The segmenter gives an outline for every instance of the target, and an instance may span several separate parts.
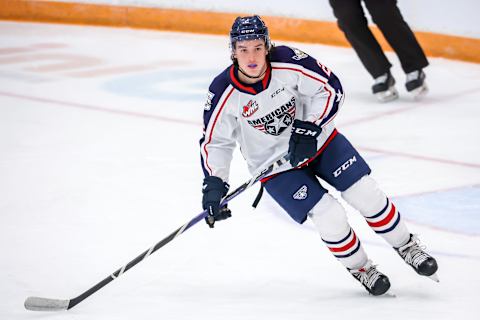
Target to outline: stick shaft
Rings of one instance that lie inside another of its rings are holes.
[[[183,226],[173,231],[170,235],[163,239],[152,247],[145,251],[129,262],[95,285],[83,293],[76,297],[70,300],[69,304],[67,309],[70,309],[87,298],[91,295],[99,290],[105,286],[112,281],[119,277],[124,273],[162,247],[171,241],[177,236],[182,233],[178,231],[181,231],[184,226]]]
[[[29,297],[25,302],[25,307],[30,310],[54,311],[67,310],[72,308],[117,278],[140,262],[148,257],[156,251],[161,248],[197,223],[205,218],[209,213],[205,210],[178,228],[169,235],[148,249],[101,281],[78,296],[69,300],[52,299],[37,297]],[[269,166],[233,191],[228,194],[222,201],[222,205],[224,205],[249,188],[254,184],[284,164],[287,160],[284,156],[274,162]],[[68,306],[65,306],[68,301]]]

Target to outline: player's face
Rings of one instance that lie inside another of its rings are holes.
[[[256,39],[254,40],[240,41],[235,44],[234,55],[238,62],[240,68],[244,72],[250,76],[256,77],[261,75],[267,67],[266,57],[268,53],[263,39]]]

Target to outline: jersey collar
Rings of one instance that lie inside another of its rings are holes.
[[[238,76],[238,72],[239,72],[238,68],[233,65],[230,67],[229,74],[231,84],[238,90],[245,93],[255,95],[261,92],[267,88],[270,82],[271,78],[271,67],[269,63],[265,72],[265,76],[262,80],[252,84],[247,84],[240,81]]]

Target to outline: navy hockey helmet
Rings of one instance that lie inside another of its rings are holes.
[[[238,41],[261,39],[265,40],[266,49],[270,51],[271,43],[268,28],[262,19],[257,15],[252,16],[242,17],[237,17],[234,22],[231,29],[230,34],[230,44],[232,51],[235,47],[235,43]]]

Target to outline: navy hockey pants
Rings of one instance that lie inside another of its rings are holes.
[[[264,182],[264,186],[267,191],[278,204],[298,223],[303,223],[306,219],[309,212],[317,203],[327,191],[320,183],[318,177],[340,191],[345,191],[362,177],[372,172],[365,161],[345,137],[336,131],[331,134],[335,136],[329,142],[323,151],[311,162],[307,166],[278,174]]]

